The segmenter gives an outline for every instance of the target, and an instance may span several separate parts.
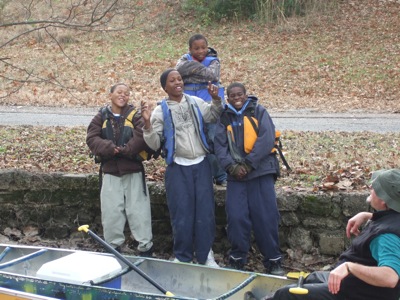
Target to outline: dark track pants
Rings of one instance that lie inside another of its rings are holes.
[[[304,295],[296,295],[289,292],[290,286],[285,287],[278,289],[272,299],[277,300],[299,300],[303,299],[316,300],[393,300],[399,300],[399,288],[385,288],[372,286],[352,275],[347,276],[342,280],[339,293],[335,295],[330,293],[328,289],[328,284],[329,272],[325,271],[317,271],[310,274],[304,281],[303,287],[308,290],[308,294]]]
[[[190,166],[184,166],[174,163],[167,167],[165,177],[167,200],[170,214],[174,240],[174,253],[176,258],[180,261],[185,262],[189,262],[193,260],[193,252],[195,252],[198,263],[205,263],[209,252],[214,241],[215,233],[215,217],[214,213],[215,209],[213,185],[210,165],[206,158],[201,163]]]
[[[228,236],[231,246],[230,255],[236,258],[242,258],[244,263],[247,261],[247,255],[250,248],[250,243],[251,231],[253,230],[257,245],[261,253],[264,257],[264,264],[267,268],[269,259],[280,258],[278,230],[280,216],[277,206],[276,195],[274,185],[274,179],[273,175],[265,175],[248,181],[228,181],[226,201],[226,209],[228,224]]]
[[[220,183],[227,180],[227,175],[224,169],[221,167],[219,162],[215,154],[207,154],[207,158],[210,162],[213,179],[218,183]],[[213,142],[214,142],[216,127],[216,123],[206,123],[207,131],[208,138]]]
[[[287,286],[277,290],[277,291],[272,299],[277,300],[300,300],[304,299],[311,300],[336,300],[345,299],[338,295],[335,295],[329,292],[327,283],[328,281],[329,272],[313,272],[305,279],[303,287],[308,289],[308,294],[302,295],[298,295],[290,293],[289,290],[292,287],[296,287],[296,284]]]

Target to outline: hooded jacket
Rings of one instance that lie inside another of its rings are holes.
[[[222,119],[227,119],[232,126],[234,137],[234,142],[238,151],[244,161],[254,169],[242,180],[246,181],[261,176],[269,174],[278,174],[279,166],[276,155],[270,151],[274,148],[275,136],[275,127],[271,118],[266,109],[257,103],[258,99],[250,95],[240,111],[238,111],[229,104],[226,105],[220,119],[217,123],[216,133],[214,143],[214,151],[219,160],[222,167],[226,170],[232,165],[237,163],[230,150],[228,141],[226,125],[221,122]],[[245,115],[253,115],[258,123],[258,136],[250,152],[246,154],[245,145],[244,118]],[[236,181],[237,179],[228,174],[228,180],[232,180]],[[251,109],[254,112],[250,113]]]
[[[212,100],[211,105],[208,103],[197,97],[184,94],[180,102],[166,99],[168,107],[170,111],[174,128],[175,144],[175,156],[190,159],[194,159],[206,155],[208,151],[201,140],[201,137],[196,125],[197,124],[196,117],[189,105],[188,97],[195,101],[203,118],[204,122],[209,123],[215,122],[218,118],[222,110],[222,106],[221,101],[216,100]],[[151,116],[151,128],[143,131],[145,141],[151,148],[155,150],[160,148],[163,137],[164,122],[163,113],[161,105],[158,105],[154,110]]]

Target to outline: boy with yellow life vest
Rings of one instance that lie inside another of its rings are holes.
[[[102,108],[95,116],[88,127],[86,141],[92,153],[101,161],[103,176],[100,196],[103,231],[106,242],[119,251],[125,240],[124,229],[126,221],[134,238],[138,243],[139,256],[152,256],[153,246],[152,235],[151,212],[149,194],[147,188],[141,154],[151,150],[144,141],[142,129],[144,122],[139,112],[129,103],[130,91],[129,87],[123,83],[117,83],[110,90],[111,105]]]
[[[231,247],[229,259],[230,268],[243,269],[247,261],[247,257],[250,246],[251,231],[253,230],[257,245],[264,258],[263,262],[267,273],[275,275],[284,275],[284,271],[281,266],[281,254],[279,248],[278,226],[280,217],[277,205],[275,189],[275,181],[279,170],[279,166],[276,154],[273,150],[275,142],[275,127],[271,118],[265,108],[257,103],[258,99],[253,96],[247,96],[245,86],[236,82],[229,85],[227,89],[227,103],[217,125],[214,147],[215,153],[221,165],[228,173],[228,180],[226,196],[227,231]]]

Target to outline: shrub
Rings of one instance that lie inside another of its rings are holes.
[[[183,6],[184,10],[192,11],[201,22],[208,24],[212,21],[217,21],[223,19],[229,19],[238,21],[252,19],[265,23],[276,23],[287,18],[297,16],[304,16],[312,12],[323,12],[337,5],[337,0],[324,1],[316,0],[210,0],[206,1],[194,0],[185,0]]]

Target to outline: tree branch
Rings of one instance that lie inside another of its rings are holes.
[[[4,19],[0,19],[0,28],[4,33],[0,39],[0,49],[6,52],[6,50],[25,38],[30,37],[37,41],[36,33],[44,32],[57,47],[64,57],[69,61],[75,64],[77,63],[66,51],[59,38],[58,34],[63,31],[98,32],[120,31],[132,28],[135,19],[133,14],[134,10],[135,0],[112,0],[108,1],[102,0],[71,0],[67,1],[37,0],[24,1],[22,0],[6,2],[2,10]],[[17,92],[26,83],[32,83],[36,84],[40,83],[51,84],[64,87],[66,86],[55,77],[47,78],[39,75],[40,70],[18,61],[14,56],[5,55],[5,57],[0,57],[0,62],[6,67],[4,72],[0,76],[1,81],[0,84],[8,87],[7,95]],[[128,22],[121,22],[122,19],[130,21]],[[15,32],[14,36],[9,33]]]

